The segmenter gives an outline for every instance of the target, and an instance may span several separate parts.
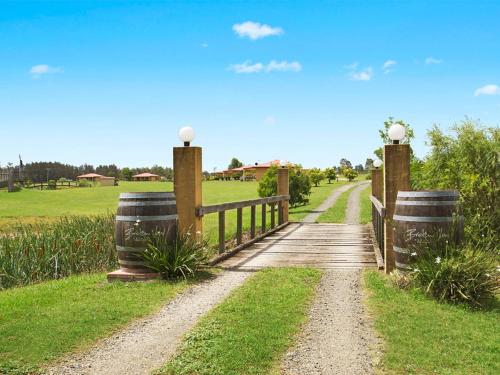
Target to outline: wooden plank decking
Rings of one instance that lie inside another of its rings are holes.
[[[304,223],[292,223],[285,228],[267,237],[223,262],[219,266],[226,268],[257,269],[267,267],[300,266],[308,266],[325,269],[377,267],[371,232],[367,225],[324,224]]]

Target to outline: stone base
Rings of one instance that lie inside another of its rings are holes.
[[[149,281],[161,278],[159,273],[148,273],[134,272],[130,270],[122,269],[118,270],[114,271],[107,274],[107,278],[109,282],[116,281],[122,281],[126,282],[137,281]]]

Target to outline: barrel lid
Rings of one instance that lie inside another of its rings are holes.
[[[175,193],[173,192],[128,192],[126,193],[121,193],[119,197],[121,199],[128,199],[147,198],[175,198]]]
[[[398,191],[397,196],[402,198],[407,197],[423,198],[442,197],[450,197],[459,198],[459,192],[455,190],[421,190],[419,191]]]

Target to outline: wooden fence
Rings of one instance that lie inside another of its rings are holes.
[[[384,230],[385,208],[383,205],[373,194],[370,198],[372,205],[372,223],[376,241],[381,253],[382,257],[384,257]]]
[[[285,222],[283,213],[284,203],[290,199],[289,195],[280,195],[265,198],[235,202],[212,205],[199,207],[196,211],[196,216],[201,217],[207,214],[218,213],[219,219],[218,229],[219,233],[219,246],[218,244],[219,253],[224,253],[226,244],[225,233],[226,226],[225,223],[225,215],[226,211],[237,209],[237,220],[236,237],[237,249],[241,246],[248,246],[264,237],[288,224],[288,222]],[[243,208],[250,207],[250,241],[243,244]],[[261,231],[260,235],[256,236],[256,210],[257,206],[261,206]],[[267,231],[267,207],[270,206],[270,229]],[[276,225],[276,210],[278,214],[278,225]]]
[[[55,186],[57,187],[80,187],[77,181],[56,181]],[[37,183],[29,185],[26,185],[25,188],[34,189],[41,189],[39,190],[47,189],[45,190],[50,189],[49,186],[50,184],[46,183]]]

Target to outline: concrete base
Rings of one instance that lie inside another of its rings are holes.
[[[114,271],[107,274],[107,278],[109,282],[116,281],[122,281],[126,282],[137,281],[148,281],[158,279],[160,278],[160,274],[156,273],[145,273],[135,272],[130,270],[124,269],[121,269]]]

